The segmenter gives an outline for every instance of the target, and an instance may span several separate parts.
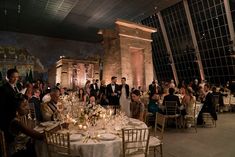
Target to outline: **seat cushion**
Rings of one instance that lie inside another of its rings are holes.
[[[156,137],[152,136],[150,136],[149,143],[149,147],[153,147],[158,146],[162,143],[161,140]]]

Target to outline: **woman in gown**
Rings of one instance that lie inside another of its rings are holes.
[[[120,87],[121,88],[121,92],[120,101],[121,111],[125,113],[129,118],[130,115],[130,100],[128,99],[129,95],[129,85],[126,84],[126,79],[124,76],[121,80],[122,84]]]

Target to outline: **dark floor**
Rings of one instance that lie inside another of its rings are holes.
[[[166,157],[235,157],[235,113],[223,113],[218,115],[219,121],[218,119],[216,128],[204,128],[200,127],[196,130],[199,131],[196,133],[194,128],[185,129],[166,128],[164,133],[163,156]],[[152,151],[149,156],[153,156]]]

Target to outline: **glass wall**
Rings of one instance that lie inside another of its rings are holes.
[[[210,82],[216,84],[223,84],[227,81],[235,79],[235,64],[234,59],[231,55],[231,49],[230,51],[231,45],[230,38],[225,10],[223,0],[189,0],[189,5],[197,40],[204,70],[205,74],[205,78]]]
[[[181,82],[183,80],[189,83],[191,81],[196,78],[200,78],[198,63],[197,65],[196,60],[195,50],[192,43],[192,39],[186,15],[184,8],[183,2],[181,2],[177,4],[166,9],[162,11],[162,15],[171,48],[173,56],[179,81]]]
[[[152,41],[153,59],[154,67],[156,71],[156,75],[158,80],[161,81],[168,81],[172,79],[173,79],[173,74],[169,59],[169,56],[167,55],[167,51],[164,40],[162,32],[160,26],[159,20],[156,14],[153,15],[141,21],[142,23],[143,24],[152,27],[157,28],[157,32],[153,34],[152,35],[153,43]]]
[[[224,84],[228,81],[235,80],[235,57],[232,45],[232,40],[230,37],[226,15],[223,0],[188,0],[189,7],[194,29],[195,29],[196,37],[206,80],[213,84]],[[161,12],[165,26],[173,55],[174,60],[179,81],[184,80],[188,82],[196,78],[200,78],[196,55],[195,54],[195,48],[193,47],[191,34],[189,28],[184,7],[182,2],[179,3],[161,11]],[[147,18],[142,21],[143,24],[157,28],[158,32],[153,35],[153,55],[157,77],[163,80],[169,80],[173,76],[170,65],[170,62],[162,35],[159,23],[158,17],[154,15]],[[235,1],[229,0],[230,4],[234,27],[235,29]]]
[[[232,17],[234,29],[235,29],[235,1],[233,0],[228,0],[230,1],[230,5]]]

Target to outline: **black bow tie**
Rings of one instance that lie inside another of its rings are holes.
[[[18,90],[16,86],[15,85],[14,90],[17,94],[18,92]]]

